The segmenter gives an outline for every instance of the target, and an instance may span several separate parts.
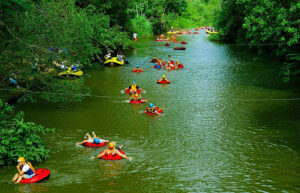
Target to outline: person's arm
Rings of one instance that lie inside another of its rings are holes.
[[[83,140],[82,142],[79,142],[76,144],[81,145],[88,142],[87,140]]]
[[[116,149],[116,154],[117,154],[121,157],[125,159],[132,160],[132,158],[130,157],[128,157],[120,152],[120,151]]]
[[[92,157],[93,159],[97,158],[97,159],[101,158],[106,152],[107,150],[106,148],[103,152],[96,156]]]
[[[16,167],[20,175],[23,175],[22,172],[23,174],[22,170],[21,170],[19,165],[16,166]]]

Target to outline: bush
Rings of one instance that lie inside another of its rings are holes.
[[[135,31],[138,35],[138,37],[149,37],[153,35],[152,26],[151,24],[146,17],[140,16],[130,20],[128,26],[128,28],[133,34]]]
[[[49,151],[46,147],[44,141],[42,140],[41,135],[44,135],[48,132],[54,132],[54,129],[45,128],[32,122],[26,122],[23,120],[24,112],[14,113],[13,107],[5,103],[0,100],[0,165],[8,165],[16,162],[17,158],[22,156],[34,163],[40,162],[45,159],[49,157]]]

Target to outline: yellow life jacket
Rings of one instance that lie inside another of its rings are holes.
[[[112,150],[108,149],[106,152],[106,155],[115,154],[115,146]]]
[[[136,90],[136,83],[134,86],[132,83],[131,88],[131,92],[137,91]]]
[[[27,162],[27,163],[30,167],[35,174],[35,169],[34,168],[30,162]]]

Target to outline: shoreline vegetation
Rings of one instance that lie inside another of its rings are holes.
[[[280,2],[273,0],[264,1],[238,0],[150,0],[135,1],[73,0],[68,1],[26,0],[3,0],[0,4],[0,36],[1,40],[0,55],[0,88],[4,89],[0,93],[6,93],[2,96],[1,107],[0,118],[1,132],[11,132],[15,129],[19,129],[23,132],[32,132],[36,139],[29,138],[25,143],[30,146],[35,142],[42,152],[32,149],[36,154],[26,156],[38,162],[48,158],[49,151],[45,149],[45,145],[39,134],[53,130],[28,122],[23,121],[23,113],[13,114],[12,107],[5,103],[5,101],[20,102],[34,102],[40,100],[57,103],[66,102],[81,102],[85,96],[91,94],[91,90],[85,85],[84,75],[58,77],[58,73],[70,73],[71,69],[79,73],[91,67],[95,63],[100,64],[104,62],[104,55],[109,51],[115,55],[123,50],[133,48],[134,46],[132,34],[137,32],[139,38],[147,38],[166,33],[173,25],[174,29],[191,28],[202,26],[214,26],[220,33],[211,35],[207,38],[212,41],[224,42],[230,42],[238,44],[254,44],[248,49],[259,53],[269,53],[283,61],[280,67],[283,81],[287,83],[299,78],[300,70],[300,32],[300,3],[295,0]],[[0,154],[0,165],[10,164],[19,156],[25,153],[27,149],[22,152],[14,152],[14,149],[7,149]],[[15,135],[10,138],[1,140],[3,145],[7,144],[6,140],[18,140]],[[7,158],[7,154],[13,150],[13,155]],[[5,110],[10,116],[5,115]],[[17,128],[16,123],[20,123]],[[35,141],[38,138],[40,142]],[[62,93],[58,95],[54,93]]]

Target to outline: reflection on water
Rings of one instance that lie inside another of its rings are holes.
[[[44,191],[55,192],[214,192],[300,192],[300,164],[299,160],[300,144],[299,140],[300,118],[300,101],[268,100],[274,99],[299,97],[299,90],[282,86],[273,61],[265,57],[258,57],[244,51],[244,47],[232,47],[207,41],[205,32],[201,31],[200,35],[189,35],[185,38],[189,43],[186,51],[175,51],[159,42],[144,40],[138,41],[137,48],[125,53],[130,64],[123,67],[111,68],[100,67],[88,72],[92,77],[86,80],[94,95],[106,97],[88,97],[80,104],[53,104],[43,103],[18,105],[18,109],[25,109],[26,118],[49,127],[56,127],[56,134],[49,136],[45,139],[51,150],[51,158],[36,167],[45,167],[51,169],[51,177],[47,181],[37,184],[39,188],[29,191],[36,192]],[[124,150],[127,155],[135,158],[131,162],[124,160],[112,162],[90,159],[90,157],[99,154],[104,148],[95,149],[75,146],[75,142],[81,141],[84,134],[93,131],[100,137],[125,145]],[[141,95],[150,102],[165,109],[162,116],[148,116],[143,113],[148,104],[133,105],[128,102],[130,95],[119,91],[135,80],[139,86],[147,91]],[[159,56],[166,60],[170,55],[184,64],[184,69],[175,71],[155,70],[150,62],[151,57]],[[6,185],[15,171],[15,167],[0,168],[1,191],[10,192],[27,192],[26,188],[35,186],[20,186]],[[161,78],[164,73],[172,83],[168,85],[156,85],[156,80]],[[138,63],[145,72],[138,74],[130,72]]]

